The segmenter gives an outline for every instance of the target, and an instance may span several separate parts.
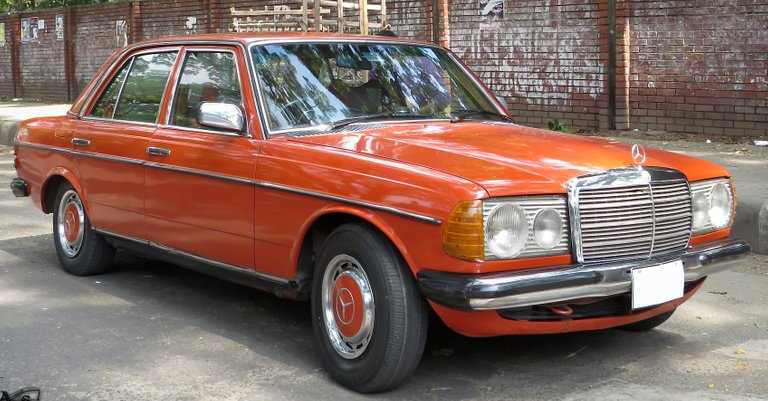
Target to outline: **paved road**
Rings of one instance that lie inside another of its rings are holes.
[[[324,371],[313,345],[307,304],[277,299],[270,295],[128,254],[119,254],[115,273],[87,278],[68,276],[59,269],[51,240],[49,218],[33,208],[28,199],[15,199],[6,188],[13,174],[9,153],[0,148],[0,390],[11,390],[26,386],[41,386],[44,400],[351,400],[365,398],[333,384]],[[753,256],[743,268],[714,277],[662,327],[650,333],[628,333],[615,330],[564,335],[468,339],[438,326],[431,331],[424,359],[413,377],[399,390],[369,397],[382,400],[723,400],[768,400],[768,311],[765,306],[768,295],[768,256]]]

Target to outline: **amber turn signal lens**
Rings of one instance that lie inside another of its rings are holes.
[[[484,236],[482,202],[478,200],[473,201],[464,201],[459,203],[453,210],[447,220],[443,238],[443,246],[446,253],[451,256],[470,261],[483,261],[485,257],[484,246]]]

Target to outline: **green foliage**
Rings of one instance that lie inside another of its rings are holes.
[[[7,96],[0,96],[0,102],[9,102],[10,100],[11,99]]]
[[[53,8],[71,6],[90,4],[107,3],[118,2],[123,0],[0,0],[0,12],[14,12],[38,9]]]
[[[562,122],[557,119],[555,119],[548,122],[548,126],[549,130],[561,132],[572,133],[578,133],[579,131],[580,130],[575,130],[568,127]]]

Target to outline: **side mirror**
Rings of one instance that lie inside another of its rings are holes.
[[[508,110],[508,105],[504,97],[498,96],[496,96],[497,101],[503,106],[505,110]]]
[[[242,108],[237,105],[227,103],[203,102],[198,106],[197,122],[202,126],[239,132],[244,131],[245,116]]]

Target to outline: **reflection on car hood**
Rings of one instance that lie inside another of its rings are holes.
[[[460,123],[440,122],[390,122],[386,129],[377,124],[367,131],[329,134],[291,138],[293,140],[360,152],[427,167],[464,178],[480,184],[493,196],[525,194],[565,193],[565,183],[574,177],[634,165],[630,145],[606,140],[525,127],[517,125],[465,121]],[[709,162],[679,154],[647,148],[647,158],[643,165],[673,168],[681,171],[691,180],[728,175],[726,170]]]

